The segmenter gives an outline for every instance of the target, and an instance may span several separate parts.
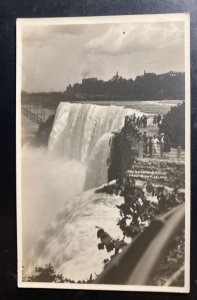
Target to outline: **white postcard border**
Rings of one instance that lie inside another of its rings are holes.
[[[95,290],[129,291],[158,292],[189,293],[190,287],[190,183],[190,164],[191,142],[190,138],[191,134],[190,122],[191,118],[190,81],[190,17],[188,13],[179,13],[177,14],[160,14],[138,15],[114,16],[80,17],[52,18],[17,19],[17,59],[16,76],[17,80],[16,85],[16,171],[17,201],[17,259],[18,281],[18,287],[25,288],[74,289]],[[39,25],[62,25],[68,24],[72,25],[77,24],[105,24],[118,23],[149,22],[159,22],[180,21],[185,21],[185,105],[185,187],[185,242],[185,286],[183,287],[146,286],[138,285],[116,285],[102,284],[48,283],[22,282],[22,207],[21,184],[21,91],[22,69],[22,26]]]

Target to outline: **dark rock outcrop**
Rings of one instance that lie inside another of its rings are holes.
[[[134,128],[129,128],[129,130],[124,126],[121,131],[115,133],[114,136],[111,147],[111,160],[109,163],[108,177],[108,181],[110,181],[114,179],[122,178],[124,174],[129,168],[132,164],[134,159],[134,156],[136,156],[138,149],[139,131],[138,129]]]

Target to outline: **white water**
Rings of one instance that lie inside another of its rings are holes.
[[[61,158],[54,158],[45,148],[37,148],[23,147],[22,155],[22,204],[23,238],[23,250],[24,254],[23,258],[25,267],[29,265],[30,259],[29,255],[30,251],[36,242],[37,238],[54,218],[59,209],[68,201],[74,197],[74,195],[82,191],[84,183],[86,168],[82,163],[75,161],[66,161]]]
[[[124,123],[124,119],[125,115],[130,115],[135,113],[137,117],[143,114],[139,111],[134,109],[113,105],[105,106],[89,104],[75,103],[60,103],[56,115],[53,128],[50,136],[49,145],[49,151],[57,155],[57,157],[65,157],[66,160],[70,160],[74,159],[83,163],[88,166],[88,170],[85,185],[85,189],[95,187],[107,182],[108,176],[108,166],[107,162],[110,155],[110,142],[112,138],[112,132],[122,128]]]
[[[98,186],[107,181],[107,173],[110,150],[111,132],[119,129],[123,126],[125,114],[141,115],[142,113],[133,109],[125,109],[120,106],[104,106],[88,104],[81,104],[61,103],[58,108],[49,143],[49,151],[32,148],[23,148],[22,186],[23,242],[23,264],[27,273],[32,273],[35,267],[51,263],[54,267],[57,273],[62,273],[66,277],[76,280],[87,279],[92,272],[100,273],[103,268],[102,260],[110,255],[103,251],[98,251],[95,225],[101,226],[114,237],[122,237],[116,223],[119,211],[114,206],[121,201],[120,197],[111,196],[102,194],[95,194],[93,189],[82,193],[86,176],[86,189]]]
[[[55,158],[44,149],[25,148],[23,151],[23,184],[22,193],[23,199],[22,206],[23,224],[23,264],[25,267],[25,272],[30,275],[34,272],[35,266],[43,266],[49,263],[53,265],[57,273],[62,273],[65,277],[76,280],[88,279],[91,273],[95,276],[94,272],[98,274],[103,270],[103,260],[111,255],[104,251],[100,251],[96,248],[99,241],[96,236],[97,230],[95,226],[103,227],[108,232],[115,238],[122,238],[121,232],[116,225],[119,214],[118,209],[114,206],[122,201],[121,197],[94,193],[94,189],[86,192],[82,192],[86,170],[86,166],[76,161],[67,161]]]
[[[93,152],[88,163],[88,166],[86,174],[86,178],[84,186],[84,190],[90,189],[90,188],[102,185],[103,184],[108,182],[108,161],[110,158],[110,152],[113,135],[112,133],[105,133],[99,140],[96,144],[93,150]]]
[[[99,251],[97,245],[99,242],[96,235],[97,231],[96,226],[104,227],[106,231],[110,233],[115,238],[123,238],[120,230],[116,225],[116,221],[119,215],[118,209],[114,206],[122,201],[121,197],[114,197],[104,194],[95,194],[93,190],[89,190],[74,197],[66,198],[65,204],[61,208],[42,234],[41,234],[36,242],[36,246],[28,253],[28,259],[29,257],[27,272],[31,272],[35,266],[41,266],[50,263],[54,266],[57,273],[60,274],[62,273],[65,277],[76,280],[88,279],[92,273],[94,278],[94,273],[99,274],[103,269],[103,260],[113,254],[105,251]]]
[[[134,109],[127,109],[123,107],[114,105],[106,106],[77,103],[60,103],[59,107],[58,107],[54,124],[50,137],[49,146],[50,151],[57,153],[59,155],[64,155],[68,159],[76,159],[83,162],[87,162],[96,144],[103,135],[117,130],[123,127],[124,119],[124,115],[136,113],[136,115],[142,115],[141,112]]]

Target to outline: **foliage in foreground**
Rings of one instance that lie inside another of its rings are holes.
[[[150,182],[147,182],[146,189],[147,193],[157,196],[158,203],[154,203],[149,201],[144,191],[140,188],[135,186],[134,182],[128,178],[128,180],[125,185],[118,183],[109,186],[105,186],[105,192],[113,193],[122,195],[124,198],[124,203],[115,206],[119,209],[120,217],[117,224],[120,228],[123,234],[123,240],[117,242],[119,243],[118,251],[116,251],[116,247],[117,241],[110,237],[106,238],[107,233],[103,231],[101,241],[104,246],[101,248],[101,243],[97,245],[99,249],[106,249],[108,253],[115,249],[115,253],[111,255],[110,259],[105,259],[103,263],[106,265],[116,256],[125,245],[124,240],[125,236],[132,240],[149,225],[154,218],[161,216],[184,201],[185,196],[184,193],[179,191],[176,187],[170,192],[164,187],[159,187],[155,188]],[[174,273],[184,265],[184,231],[182,228],[179,233],[174,238],[170,246],[168,251],[162,259],[157,271],[154,275],[152,281],[152,285],[164,285]],[[182,286],[183,284],[184,272],[182,272],[180,278],[177,279],[176,286]]]
[[[75,281],[64,277],[63,274],[56,274],[56,272],[53,266],[49,263],[50,264],[45,264],[45,266],[43,266],[35,267],[35,271],[33,275],[31,276],[25,276],[25,274],[23,274],[23,281],[34,282],[45,282],[64,283],[91,283],[92,281],[92,274],[91,274],[89,279],[81,281],[75,282]]]

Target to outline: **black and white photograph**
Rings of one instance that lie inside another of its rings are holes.
[[[17,238],[18,260],[18,287],[103,290],[173,292],[189,293],[190,247],[190,26],[189,14],[175,14],[53,18],[17,19],[17,89],[16,112],[17,154]]]

